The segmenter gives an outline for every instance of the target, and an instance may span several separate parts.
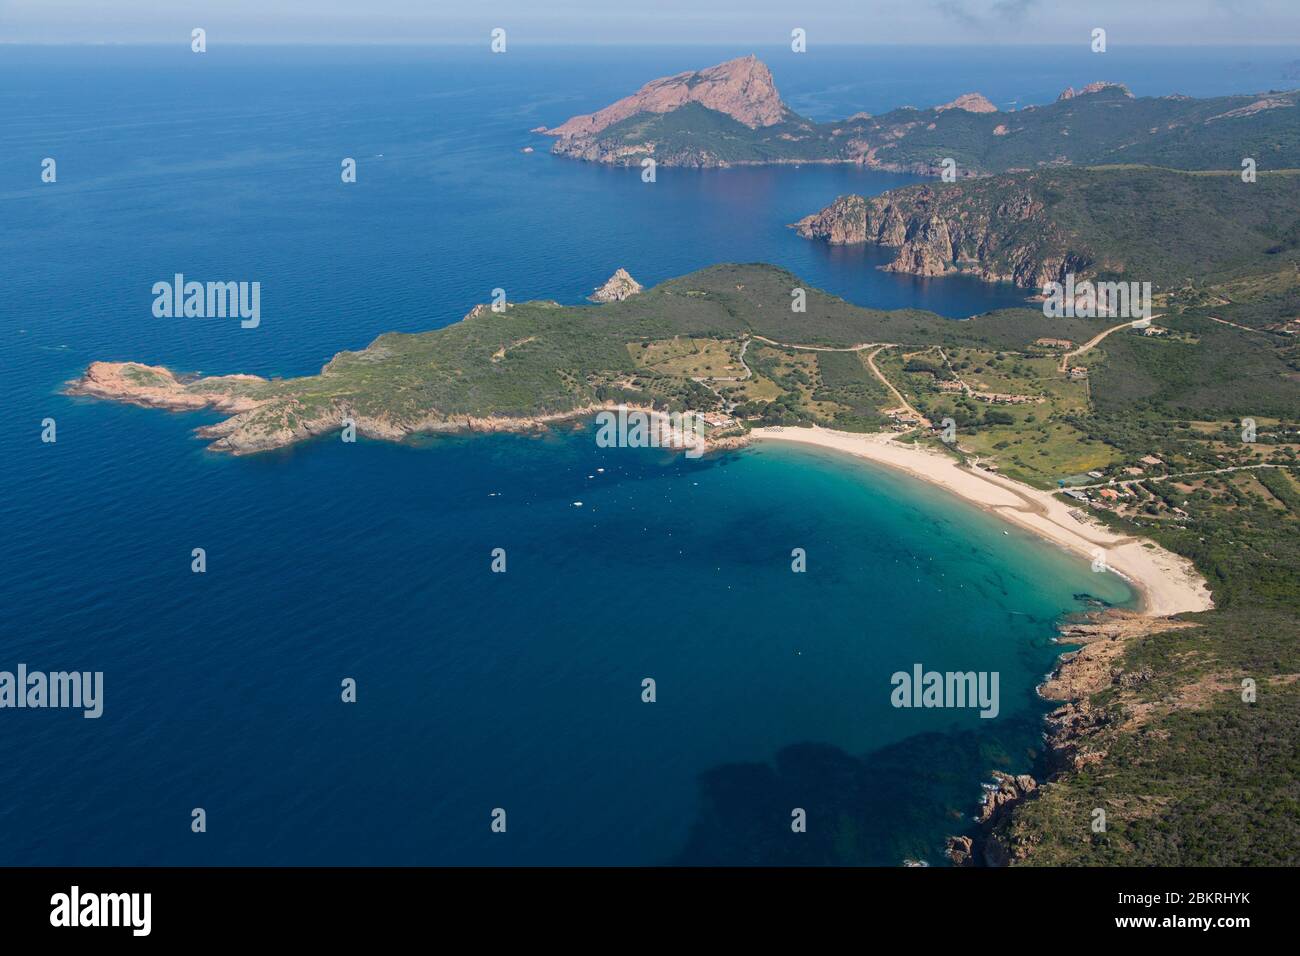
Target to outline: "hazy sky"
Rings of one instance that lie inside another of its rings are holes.
[[[759,46],[787,43],[792,27],[805,28],[810,46],[817,43],[912,44],[1084,43],[1093,27],[1105,27],[1111,44],[1300,44],[1300,0],[828,0],[0,0],[0,41],[38,43],[186,43],[194,26],[204,26],[211,41],[246,43],[486,43],[491,27],[505,27],[511,43],[740,44]]]

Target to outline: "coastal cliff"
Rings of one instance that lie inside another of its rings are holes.
[[[837,244],[869,243],[896,250],[885,270],[923,276],[940,276],[958,272],[1039,291],[1045,283],[1098,278],[1149,281],[1158,289],[1186,284],[1188,276],[1228,275],[1253,258],[1262,263],[1288,246],[1279,243],[1276,228],[1262,220],[1259,210],[1268,208],[1272,222],[1292,222],[1300,210],[1293,173],[1266,173],[1244,190],[1238,174],[1205,175],[1142,167],[1113,167],[1094,169],[1058,168],[947,183],[921,183],[870,197],[847,195],[790,225],[801,237]]]
[[[868,243],[897,248],[896,256],[884,270],[924,276],[939,276],[959,271],[967,272],[987,281],[1008,281],[1027,288],[1039,288],[1046,282],[1063,280],[1065,274],[1089,275],[1095,264],[1093,255],[1052,221],[1031,179],[998,181],[999,189],[923,186],[866,198],[854,195],[840,197],[827,207],[792,224],[800,236],[836,244]]]

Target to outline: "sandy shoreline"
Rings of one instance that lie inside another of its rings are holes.
[[[949,491],[962,499],[1092,561],[1100,550],[1107,566],[1136,589],[1142,614],[1158,617],[1184,612],[1208,610],[1213,606],[1209,589],[1190,561],[1141,538],[1120,535],[1091,520],[1084,509],[1071,507],[1052,495],[999,475],[959,465],[955,460],[933,451],[896,442],[892,433],[862,434],[837,431],[815,427],[756,428],[749,433],[756,440],[790,441],[844,452],[903,472]],[[1082,513],[1084,520],[1077,520],[1072,513]]]

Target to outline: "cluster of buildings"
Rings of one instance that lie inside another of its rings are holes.
[[[1135,466],[1125,466],[1122,471],[1130,477],[1117,483],[1113,477],[1106,486],[1088,485],[1088,479],[1098,482],[1106,481],[1106,474],[1098,469],[1059,480],[1061,491],[1066,497],[1095,508],[1105,508],[1117,507],[1126,501],[1141,502],[1143,498],[1141,491],[1141,477],[1147,474],[1147,469]],[[1149,468],[1164,468],[1166,463],[1159,457],[1151,453],[1138,460]],[[1176,521],[1187,521],[1190,517],[1189,513],[1179,507],[1170,507],[1170,511]]]
[[[901,408],[888,410],[886,413],[893,423],[893,430],[898,431],[905,431],[920,425],[929,425],[928,420],[920,418]]]
[[[1081,502],[1093,505],[1104,504],[1117,504],[1120,500],[1134,497],[1134,493],[1122,486],[1093,489],[1082,489],[1070,488],[1065,490],[1064,494],[1068,497]]]
[[[725,413],[713,411],[707,411],[700,414],[702,421],[711,428],[722,429],[734,427],[739,424],[736,419]]]

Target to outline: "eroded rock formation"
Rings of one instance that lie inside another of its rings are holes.
[[[643,286],[634,279],[624,268],[619,267],[605,283],[595,289],[592,294],[588,297],[591,302],[604,303],[623,300],[642,291]]]
[[[932,186],[913,187],[869,198],[853,195],[840,197],[833,204],[793,224],[800,236],[841,244],[864,242],[897,248],[896,258],[884,268],[889,271],[936,277],[959,269],[989,281],[1009,281],[1026,288],[1040,288],[1047,282],[1062,281],[1068,272],[1079,278],[1089,275],[1094,265],[1092,255],[1064,234],[1046,214],[1044,202],[1035,196],[1032,181],[1023,181],[1006,190]]]

